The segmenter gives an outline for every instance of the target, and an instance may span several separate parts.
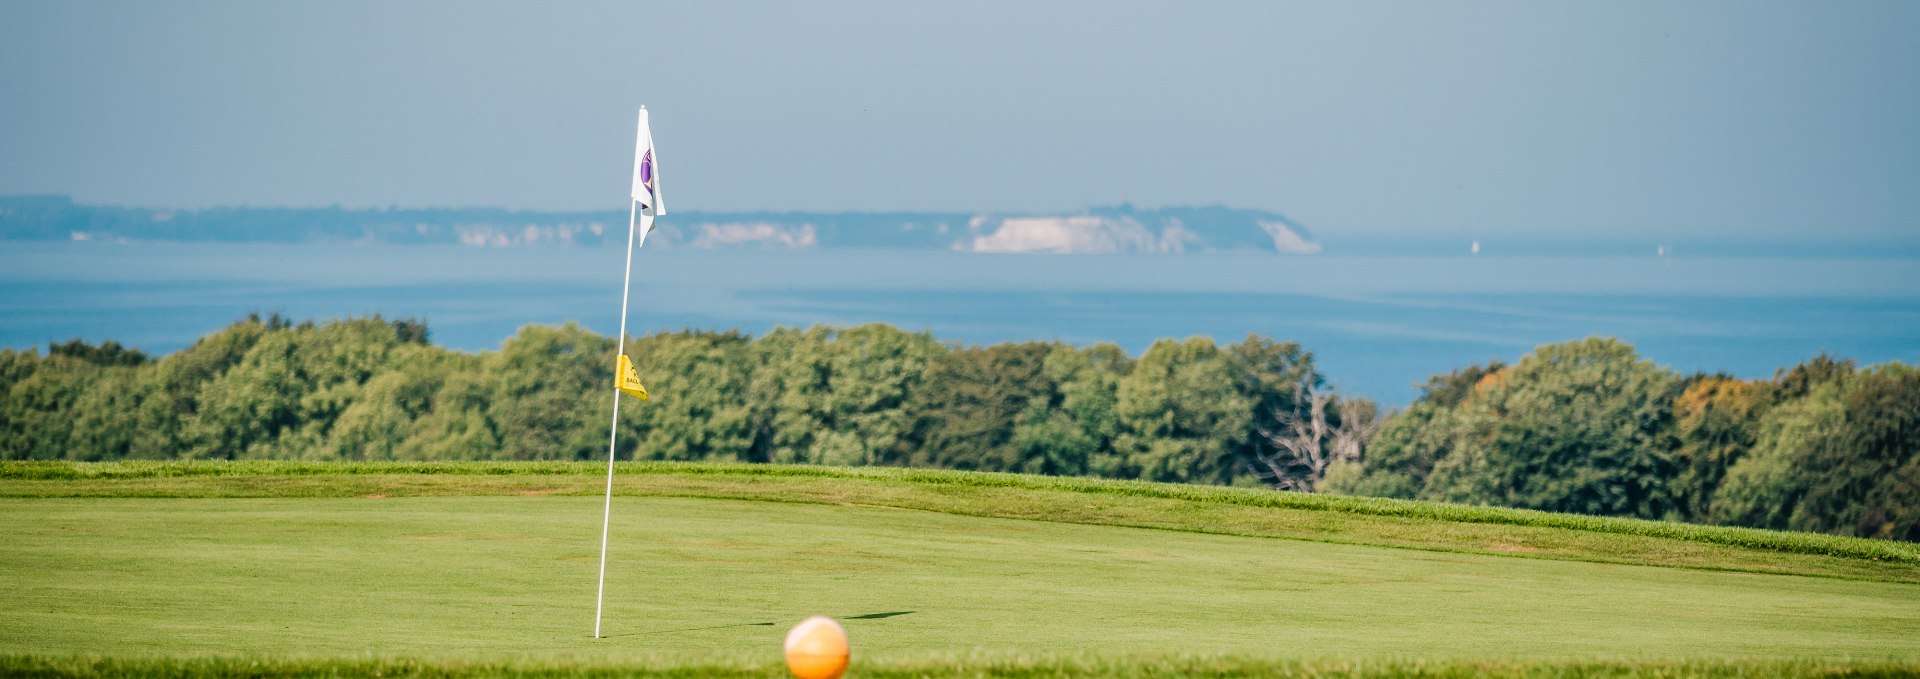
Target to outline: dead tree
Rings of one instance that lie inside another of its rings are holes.
[[[1303,387],[1294,402],[1306,404],[1304,410],[1274,412],[1277,430],[1260,429],[1258,433],[1272,445],[1272,451],[1256,455],[1257,473],[1269,484],[1279,489],[1306,492],[1314,492],[1330,466],[1336,462],[1358,462],[1366,445],[1382,425],[1375,404],[1365,399],[1339,400],[1332,394],[1310,387]]]

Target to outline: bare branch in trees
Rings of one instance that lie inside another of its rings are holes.
[[[1280,489],[1313,492],[1333,462],[1354,462],[1359,460],[1364,448],[1381,425],[1377,407],[1370,401],[1359,399],[1336,401],[1333,394],[1309,386],[1302,388],[1296,402],[1306,403],[1305,412],[1276,412],[1277,432],[1261,428],[1258,433],[1274,446],[1274,452],[1257,455],[1257,472],[1266,482]]]

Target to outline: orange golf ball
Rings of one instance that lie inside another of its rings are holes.
[[[837,621],[824,616],[813,616],[802,621],[791,629],[786,636],[784,648],[785,656],[790,671],[798,679],[838,679],[847,668],[850,658],[850,649],[845,631]]]

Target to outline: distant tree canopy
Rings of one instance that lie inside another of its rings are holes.
[[[907,466],[1251,485],[1920,540],[1920,370],[1898,363],[1866,368],[1822,355],[1765,380],[1674,373],[1641,358],[1626,343],[1598,338],[1541,347],[1512,364],[1489,363],[1430,378],[1413,405],[1381,420],[1373,403],[1334,394],[1302,346],[1255,336],[1225,347],[1205,338],[1158,341],[1136,358],[1111,343],[1080,347],[1044,341],[962,347],[884,325],[776,330],[755,338],[737,332],[673,331],[630,339],[627,346],[653,398],[620,411],[620,458]],[[585,460],[605,455],[615,341],[571,325],[527,326],[492,352],[464,353],[431,346],[424,322],[373,317],[317,323],[254,315],[159,359],[112,342],[52,344],[46,352],[0,350],[0,459]]]
[[[736,332],[673,331],[630,339],[628,347],[653,400],[621,409],[621,458],[911,466],[1218,483],[1259,483],[1246,459],[1255,445],[1253,425],[1294,404],[1295,384],[1322,384],[1308,351],[1256,337],[1223,348],[1204,338],[1156,343],[1138,361],[1110,343],[1083,347],[1038,342],[959,347],[883,324],[845,328],[778,329],[756,339]],[[253,315],[158,361],[109,341],[96,347],[77,340],[38,352],[0,351],[0,459],[276,459],[322,460],[592,459],[606,454],[614,342],[576,326],[527,326],[494,352],[462,353],[430,346],[424,323],[365,317],[317,324]]]
[[[1920,541],[1920,372],[1899,362],[1867,369],[1823,354],[1766,380],[1745,381],[1724,375],[1681,376],[1637,357],[1630,346],[1603,338],[1541,347],[1514,365],[1473,366],[1431,380],[1420,400],[1387,421],[1358,464],[1329,474],[1326,491],[1835,533]]]

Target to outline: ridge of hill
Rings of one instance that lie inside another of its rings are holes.
[[[1896,582],[1920,583],[1920,545],[1832,535],[1565,514],[1518,509],[1227,487],[1001,473],[880,467],[851,468],[751,463],[620,462],[616,494],[627,496],[691,497],[883,507],[973,516],[1126,527],[1533,558]],[[534,495],[595,495],[603,492],[605,465],[595,462],[318,463],[249,461],[11,462],[0,464],[0,497],[361,497]]]
[[[1217,206],[1145,208],[1123,205],[1053,213],[875,212],[674,212],[658,221],[648,241],[656,247],[719,250],[735,249],[798,250],[845,248],[929,249],[987,253],[1164,254],[1211,252],[1317,253],[1322,247],[1305,228],[1280,213]],[[184,210],[77,204],[69,196],[0,196],[0,240],[41,241],[271,243],[366,243],[487,247],[623,247],[619,226],[626,221],[616,211],[594,212],[519,211],[496,208],[292,208],[224,207]]]

